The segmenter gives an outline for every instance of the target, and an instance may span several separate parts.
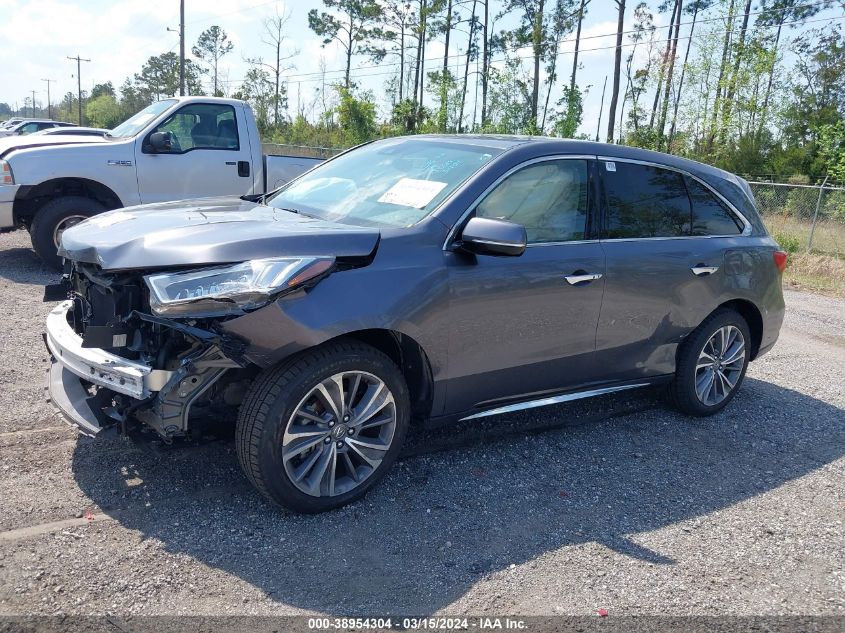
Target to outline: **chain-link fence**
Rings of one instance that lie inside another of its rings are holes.
[[[845,258],[845,188],[840,187],[758,182],[749,182],[759,210],[769,230],[784,249],[794,252],[807,252],[810,248],[813,252]]]
[[[264,153],[270,155],[321,158],[329,158],[345,150],[341,148],[322,147],[299,145],[268,143],[262,143]]]

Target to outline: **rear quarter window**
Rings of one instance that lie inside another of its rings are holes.
[[[687,187],[692,205],[692,222],[691,235],[697,236],[739,235],[742,231],[743,225],[739,218],[706,187],[692,178],[685,177]]]

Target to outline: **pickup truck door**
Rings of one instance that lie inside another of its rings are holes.
[[[153,129],[148,131],[136,140],[135,153],[139,196],[142,203],[148,203],[193,198],[229,195],[243,195],[252,192],[256,165],[252,164],[249,130],[241,110],[229,104],[211,103],[192,103],[181,107]],[[169,142],[169,149],[156,152],[150,141],[151,135],[157,132],[164,134]]]

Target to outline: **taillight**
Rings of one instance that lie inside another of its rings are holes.
[[[782,274],[784,272],[787,265],[788,253],[784,251],[774,251],[773,256],[775,265]]]
[[[11,167],[9,166],[8,162],[4,160],[0,160],[0,184],[5,185],[11,185],[15,184],[13,175],[11,171]]]

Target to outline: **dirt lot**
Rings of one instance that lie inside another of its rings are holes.
[[[706,420],[686,419],[667,407],[656,390],[586,401],[434,432],[414,432],[400,466],[364,500],[332,514],[306,517],[282,513],[255,494],[240,473],[231,440],[154,452],[122,439],[82,441],[51,412],[42,388],[47,363],[40,332],[48,306],[41,303],[41,285],[52,278],[29,250],[27,235],[20,232],[0,236],[0,294],[2,301],[0,388],[0,614],[282,614],[312,612],[335,614],[593,614],[601,607],[613,614],[845,614],[845,301],[788,291],[788,317],[776,349],[751,366],[744,388],[726,412]]]

